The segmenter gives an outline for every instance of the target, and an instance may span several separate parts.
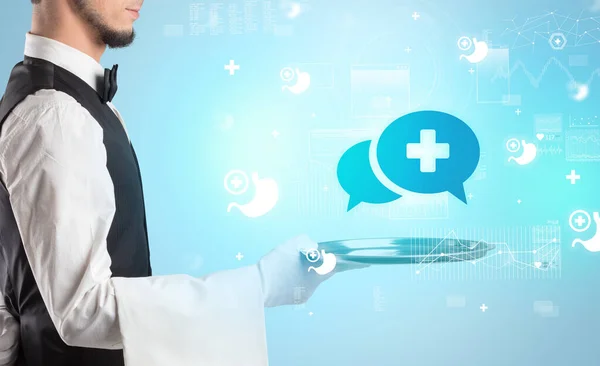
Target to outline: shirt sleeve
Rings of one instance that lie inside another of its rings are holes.
[[[166,365],[189,366],[207,365],[216,366],[268,366],[268,358],[264,312],[264,301],[261,285],[261,273],[256,265],[218,272],[199,278],[183,275],[156,276],[144,278],[128,278],[116,277],[112,279],[116,292],[118,315],[123,341],[125,364],[129,366],[162,366]]]
[[[113,288],[110,268],[111,260],[107,250],[106,239],[115,213],[114,188],[106,166],[106,151],[104,147],[102,129],[86,110],[69,96],[61,92],[44,90],[28,97],[17,106],[5,123],[6,147],[2,153],[6,186],[9,192],[11,204],[31,269],[52,321],[64,342],[72,346],[118,349],[122,347]]]
[[[55,92],[42,103],[22,109],[15,125],[9,127],[7,147],[0,159],[3,163],[12,206],[31,268],[50,316],[63,341],[70,346],[112,349],[123,348],[127,366],[159,366],[170,364],[181,366],[213,365],[218,366],[268,366],[264,317],[264,298],[260,271],[256,265],[211,274],[201,278],[179,275],[132,278],[111,277],[111,260],[106,247],[106,239],[115,213],[114,190],[107,168],[101,128],[88,112],[66,94]]]

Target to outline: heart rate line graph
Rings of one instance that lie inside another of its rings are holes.
[[[555,145],[551,145],[549,146],[541,147],[537,149],[537,153],[541,156],[546,155],[554,156],[559,155],[563,155],[561,154],[565,151],[559,146]]]
[[[574,129],[567,130],[565,142],[566,160],[569,161],[576,161],[585,162],[600,161],[600,129],[580,129],[572,128]]]
[[[505,68],[498,68],[495,75],[492,78],[492,82],[501,79],[509,79],[519,71],[522,72],[530,83],[533,88],[539,88],[541,83],[548,72],[552,69],[557,69],[563,72],[568,79],[570,83],[577,83],[577,81],[568,68],[556,57],[550,57],[546,62],[539,73],[536,75],[528,69],[524,62],[520,61],[515,62],[508,70]],[[587,80],[582,83],[589,86],[594,82],[597,77],[600,77],[600,67],[591,72]]]
[[[441,279],[446,280],[497,279],[560,279],[561,271],[560,225],[543,225],[526,227],[513,227],[501,229],[469,229],[465,230],[447,229],[415,229],[411,237],[424,238],[422,237],[440,238],[434,249],[421,261],[413,265],[413,278],[423,280]],[[448,263],[448,259],[462,259],[448,254],[440,253],[440,248],[447,246],[447,242],[458,243],[467,252],[475,250],[480,246],[492,245],[496,247],[480,258],[461,256],[464,261]],[[415,253],[419,248],[414,248]],[[476,243],[471,245],[467,243]]]

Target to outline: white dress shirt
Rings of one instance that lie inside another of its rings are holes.
[[[216,358],[211,349],[224,351],[225,343],[236,345],[242,341],[242,354],[250,352],[257,356],[248,365],[267,365],[263,315],[264,309],[259,272],[255,266],[210,275],[200,279],[184,275],[179,275],[131,279],[111,278],[111,259],[107,250],[106,240],[115,212],[114,187],[106,165],[106,151],[103,141],[103,130],[90,113],[68,94],[54,90],[41,90],[27,97],[13,109],[5,121],[0,136],[0,177],[8,189],[11,204],[31,269],[50,316],[61,338],[70,346],[111,349],[124,349],[127,365],[171,365],[180,361],[180,366],[196,364],[201,360],[185,359],[186,355],[204,349],[202,356]],[[71,72],[95,89],[98,77],[104,75],[104,68],[91,57],[58,41],[26,33],[25,55],[49,61]],[[0,365],[10,365],[17,356],[19,337],[19,324],[6,310],[5,303],[0,303]],[[248,303],[243,310],[224,319],[218,315],[233,300],[239,295]],[[193,342],[198,333],[207,348],[195,346],[196,350],[178,350],[188,342]],[[121,322],[127,329],[120,329],[115,290],[120,287]],[[225,339],[212,330],[213,338],[197,328],[202,327],[224,331]],[[214,365],[234,365],[238,360],[220,356],[223,362]],[[194,334],[181,332],[179,328],[192,325]],[[121,117],[113,105],[109,104],[121,121]],[[225,292],[221,278],[229,285]],[[122,345],[125,337],[130,347]],[[236,337],[235,327],[242,329]],[[244,323],[248,332],[244,334]],[[156,352],[148,353],[154,347]]]
[[[55,90],[42,90],[28,97],[14,108],[5,121],[0,136],[0,177],[10,193],[10,200],[34,277],[54,323],[67,344],[112,349],[122,348],[121,337],[118,326],[116,304],[110,269],[111,260],[106,248],[106,239],[115,210],[113,185],[106,166],[106,153],[103,143],[103,131],[97,121],[71,96]],[[98,77],[104,77],[104,68],[90,56],[55,40],[27,33],[24,54],[31,57],[45,59],[71,72],[96,90]],[[0,362],[11,359],[16,349],[14,342],[18,341],[18,325],[6,311],[3,302],[0,307],[3,330],[0,339],[0,351],[6,351],[0,357]],[[122,120],[116,108],[109,103],[116,115]]]
[[[306,237],[296,238],[276,248],[254,265],[215,273],[199,278],[183,275],[158,276],[137,278],[112,277],[106,240],[116,209],[113,183],[106,166],[106,151],[103,141],[103,130],[90,113],[68,94],[54,90],[41,90],[25,98],[7,117],[0,135],[0,177],[8,189],[10,201],[32,272],[43,300],[60,337],[70,346],[124,350],[126,366],[268,366],[263,307],[295,304],[294,288],[304,287],[309,297],[326,276],[311,275],[300,261],[299,249],[316,248],[316,244]],[[60,42],[28,33],[26,37],[25,55],[49,61],[71,72],[95,89],[98,76],[104,76],[104,68],[91,57]],[[0,365],[10,365],[16,356],[19,339],[19,324],[6,310],[6,305],[0,302]],[[109,103],[116,115],[123,121],[115,107]]]

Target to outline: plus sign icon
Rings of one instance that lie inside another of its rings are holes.
[[[448,192],[466,204],[467,200],[463,184],[474,172],[479,162],[480,150],[478,139],[470,127],[460,119],[447,113],[435,111],[419,111],[402,116],[388,125],[377,140],[361,142],[353,146],[342,155],[337,168],[338,179],[342,187],[350,196],[348,211],[362,202],[379,204],[390,202],[410,193],[429,194]]]
[[[231,194],[236,195],[240,195],[246,192],[248,188],[249,184],[249,180],[247,175],[244,171],[240,170],[232,170],[225,175],[224,182],[224,189]]]
[[[313,249],[308,250],[305,255],[307,260],[312,263],[314,263],[318,261],[321,257],[320,252],[316,249],[313,248]]]
[[[557,50],[563,50],[567,44],[567,40],[564,34],[559,32],[558,32],[551,34],[548,41],[552,49]]]
[[[591,224],[591,218],[588,212],[584,210],[577,210],[570,214],[569,221],[569,225],[573,231],[580,233],[588,230]]]

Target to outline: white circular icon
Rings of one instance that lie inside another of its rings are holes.
[[[294,77],[294,70],[290,67],[285,67],[280,71],[280,75],[281,79],[285,82],[288,82],[292,80]]]
[[[463,51],[465,51],[471,48],[472,44],[472,40],[468,37],[465,36],[461,37],[460,37],[457,42],[458,48]]]
[[[576,232],[583,232],[590,228],[591,222],[591,218],[589,214],[584,210],[576,210],[570,215],[569,220],[569,227]],[[582,220],[585,220],[585,226],[581,227],[575,227],[578,226],[582,226],[583,224]],[[574,217],[578,214],[583,216]]]
[[[313,263],[317,262],[320,258],[320,252],[316,249],[309,249],[311,250],[307,251],[305,255],[308,261],[312,263]]]
[[[506,147],[508,151],[512,153],[516,152],[521,148],[521,144],[519,140],[515,138],[510,138],[506,143]]]
[[[247,175],[244,171],[238,170],[232,170],[225,175],[224,182],[224,186],[227,191],[228,192],[234,195],[239,195],[245,193],[248,188],[249,184],[249,180]]]

